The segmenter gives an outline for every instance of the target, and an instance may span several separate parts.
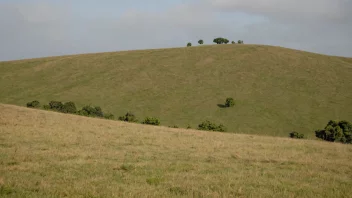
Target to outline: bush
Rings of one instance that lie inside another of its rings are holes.
[[[188,44],[187,42],[187,47],[191,47],[192,45],[193,44],[189,42]]]
[[[203,40],[199,40],[198,43],[199,44],[201,45],[205,43],[204,42]]]
[[[44,104],[43,109],[48,110],[50,110],[50,105],[45,105]]]
[[[188,123],[187,129],[191,129],[192,128]]]
[[[103,118],[104,117],[104,113],[103,113],[101,108],[99,106],[95,107],[93,107],[89,105],[86,106],[82,108],[83,109],[78,112],[79,115],[81,115],[95,117],[99,117]]]
[[[61,112],[66,113],[75,114],[77,111],[77,109],[74,102],[66,102],[63,106],[61,110]]]
[[[156,118],[152,117],[149,117],[145,118],[145,120],[141,123],[143,124],[154,125],[159,126],[160,125],[160,121]]]
[[[303,139],[304,138],[304,134],[301,134],[297,132],[294,131],[289,134],[291,138],[299,139]]]
[[[121,121],[130,122],[138,122],[138,120],[137,120],[135,115],[133,113],[129,113],[130,112],[126,113],[124,116],[120,116],[118,119]]]
[[[225,107],[233,107],[235,104],[235,102],[233,98],[227,98],[225,102]]]
[[[352,124],[347,121],[339,121],[341,122],[334,121],[330,120],[332,121],[329,121],[325,128],[321,130],[316,130],[315,133],[316,137],[322,139],[326,141],[335,142],[349,143],[350,145],[352,142]]]
[[[25,105],[27,105],[27,107],[32,108],[40,108],[40,102],[36,100],[35,101],[29,102]]]
[[[112,114],[110,113],[106,113],[108,114],[104,114],[104,117],[105,119],[114,120],[115,118],[116,117]]]
[[[234,41],[231,42],[232,44],[236,44],[236,42]]]
[[[198,129],[201,130],[210,131],[214,131],[225,132],[226,130],[225,126],[221,125],[223,124],[217,125],[216,124],[209,122],[211,121],[206,120],[208,121],[204,121],[203,123],[199,124]]]
[[[243,44],[244,43],[243,40],[238,40],[238,44]]]
[[[56,101],[51,101],[49,104],[51,110],[53,110],[61,112],[63,108],[63,106],[62,102]]]

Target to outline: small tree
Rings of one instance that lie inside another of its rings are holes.
[[[75,114],[77,111],[76,107],[74,102],[65,102],[63,106],[61,112],[66,113]]]
[[[88,105],[84,107],[77,113],[80,115],[86,116],[97,117],[104,117],[104,114],[101,108],[97,106],[98,107],[93,107],[89,105]]]
[[[238,44],[243,44],[244,43],[243,40],[238,40]]]
[[[190,41],[188,44],[187,42],[187,47],[191,47],[192,45],[192,43]]]
[[[235,102],[233,98],[227,98],[225,102],[225,106],[228,107],[233,107],[235,104]]]
[[[198,42],[200,45],[204,44],[204,41],[203,40],[199,40]]]
[[[225,44],[229,43],[229,40],[225,38],[219,37],[217,39],[216,37],[213,41],[214,43],[219,44],[224,44],[225,42]]]
[[[231,42],[232,44],[236,44],[236,42],[234,41]]]
[[[25,105],[27,105],[27,107],[32,108],[40,108],[40,102],[36,100],[35,101],[29,102]]]
[[[130,122],[138,122],[138,120],[137,120],[135,115],[133,113],[127,112],[124,116],[120,116],[118,119],[121,121]]]
[[[49,105],[51,110],[53,110],[61,112],[63,108],[63,106],[62,102],[56,101],[50,101]]]

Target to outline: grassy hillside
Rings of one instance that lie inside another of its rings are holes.
[[[352,192],[352,163],[352,146],[309,140],[295,140],[284,138],[207,132],[132,124],[36,110],[0,104],[0,197],[169,197],[179,196],[190,197],[339,197],[349,197]]]
[[[135,51],[67,56],[7,62],[0,62],[0,102],[9,104],[24,105],[29,101],[36,99],[43,103],[52,100],[73,101],[80,106],[88,104],[99,105],[105,110],[118,116],[132,110],[141,120],[146,116],[157,116],[165,126],[174,125],[185,128],[189,123],[193,128],[206,119],[224,125],[231,131],[242,133],[261,134],[287,136],[290,131],[295,130],[312,137],[315,129],[324,127],[330,119],[340,119],[352,120],[352,59],[328,56],[276,47],[251,45],[213,45],[199,47]],[[217,104],[223,104],[227,97],[233,97],[237,102],[236,107],[229,109],[220,108]]]

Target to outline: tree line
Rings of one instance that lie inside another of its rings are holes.
[[[228,44],[230,42],[227,38],[219,37],[217,39],[216,37],[213,41],[213,43],[220,44]],[[198,42],[199,45],[203,45],[204,44],[204,40],[200,39]],[[237,44],[244,44],[243,40],[239,40],[238,39]],[[189,41],[187,44],[187,47],[191,47],[192,45],[191,41],[190,43]],[[236,44],[236,42],[235,41],[231,41],[231,44]]]

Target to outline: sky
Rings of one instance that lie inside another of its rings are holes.
[[[249,44],[260,44],[280,46],[331,55],[352,57],[352,0],[142,0],[38,0],[0,0],[0,61],[50,56],[141,49],[177,47],[183,47],[189,42],[196,44],[199,39],[203,39],[206,44],[212,44],[212,40],[216,37],[225,37],[232,41],[242,40]]]

